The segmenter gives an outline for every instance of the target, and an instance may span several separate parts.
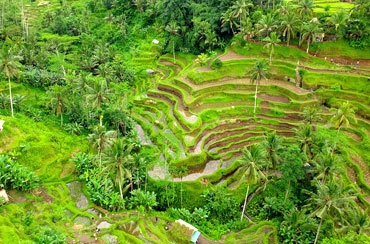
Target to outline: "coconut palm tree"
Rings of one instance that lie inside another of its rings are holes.
[[[367,211],[363,211],[359,208],[355,207],[356,208],[349,208],[346,213],[346,217],[343,222],[343,227],[337,232],[341,233],[346,234],[351,231],[353,231],[360,235],[361,234],[369,233],[370,231],[370,219],[368,214]]]
[[[315,38],[317,34],[321,34],[322,33],[322,29],[320,28],[319,23],[315,21],[311,21],[311,22],[305,25],[303,29],[303,32],[301,42],[305,41],[306,39],[307,44],[307,48],[306,52],[308,53],[309,51],[310,43],[315,41]]]
[[[308,107],[304,108],[304,121],[312,125],[316,122],[320,121],[321,119],[321,118],[318,112],[319,112],[319,107],[309,106],[311,107]]]
[[[251,76],[251,83],[256,85],[255,95],[254,112],[255,114],[256,112],[256,104],[257,100],[258,86],[260,82],[262,79],[266,79],[271,75],[268,71],[268,64],[266,61],[262,61],[258,60],[255,65],[248,73],[246,74]]]
[[[133,188],[131,168],[134,163],[134,159],[131,153],[134,145],[127,143],[126,139],[120,138],[112,142],[112,146],[104,150],[102,163],[103,165],[102,174],[108,176],[113,175],[115,184],[119,187],[121,198],[123,201],[123,194],[127,191],[129,187]],[[130,182],[124,187],[126,181]]]
[[[180,178],[180,206],[182,209],[182,200],[183,202],[182,193],[182,185],[183,177],[187,175],[188,169],[187,167],[183,166],[179,167],[176,167],[174,171],[175,175],[179,176]]]
[[[263,41],[267,42],[264,47],[268,49],[270,54],[270,58],[269,56],[270,62],[270,66],[272,62],[272,55],[274,51],[275,46],[277,46],[281,41],[277,35],[276,36],[276,32],[272,32],[269,37],[264,38]]]
[[[257,34],[261,35],[262,36],[269,36],[271,32],[273,32],[277,27],[275,18],[270,12],[269,14],[263,15],[261,19],[257,22],[255,26],[257,30]]]
[[[235,17],[233,12],[231,8],[225,12],[221,14],[221,19],[222,27],[230,26],[229,27],[233,34],[234,36],[235,34],[233,27],[234,26],[236,25],[235,21]]]
[[[287,14],[282,16],[282,20],[280,24],[280,29],[282,33],[283,37],[285,37],[287,42],[288,47],[289,45],[290,39],[295,37],[295,36],[299,22],[299,21],[295,14],[291,13],[289,13]]]
[[[90,133],[87,139],[92,145],[94,149],[98,151],[99,162],[99,166],[101,169],[102,165],[102,153],[104,149],[109,147],[110,146],[111,146],[113,140],[117,138],[117,134],[116,131],[107,131],[105,127],[103,126],[96,126],[93,130],[91,134]]]
[[[332,15],[330,20],[335,27],[336,33],[335,35],[337,35],[338,31],[338,29],[340,29],[344,26],[345,26],[347,20],[349,16],[348,15],[345,10],[340,10]]]
[[[337,217],[341,219],[345,210],[349,208],[349,203],[356,198],[353,194],[353,188],[344,185],[343,181],[338,180],[334,177],[326,184],[322,184],[316,180],[316,184],[317,192],[303,191],[310,196],[308,203],[308,204],[304,206],[308,209],[313,209],[312,214],[311,212],[310,217],[317,216],[320,220],[316,235],[314,244],[317,243],[323,221],[326,216],[332,217]]]
[[[176,63],[175,54],[175,36],[177,35],[180,28],[181,27],[177,26],[176,22],[172,21],[171,23],[170,21],[170,24],[166,26],[165,30],[171,35],[172,41],[173,53],[174,63]]]
[[[332,149],[330,148],[325,148],[327,149],[323,152],[319,154],[315,158],[312,163],[314,167],[313,171],[316,175],[316,177],[315,178],[325,184],[327,179],[332,177],[341,172],[342,172],[342,168],[339,165],[339,158],[334,154]]]
[[[21,59],[21,57],[17,55],[16,50],[15,52],[15,47],[10,40],[11,39],[7,39],[3,45],[1,50],[0,53],[0,70],[8,79],[10,103],[12,117],[14,117],[13,100],[12,94],[11,79],[15,77],[21,65],[19,62]]]
[[[249,1],[245,0],[237,0],[232,6],[231,8],[233,12],[234,17],[239,19],[239,23],[240,25],[245,18],[249,15],[249,8],[253,6]]]
[[[266,180],[266,176],[262,173],[262,168],[266,161],[266,159],[263,151],[259,145],[253,144],[250,149],[244,148],[242,151],[243,155],[241,161],[242,166],[241,169],[243,173],[243,178],[246,178],[247,188],[245,199],[241,216],[241,222],[243,218],[249,192],[249,188],[251,184],[252,185],[259,183],[262,180]]]
[[[356,124],[357,122],[357,120],[355,116],[355,112],[350,103],[347,101],[340,105],[338,109],[332,109],[331,111],[335,112],[334,116],[331,118],[331,122],[335,124],[339,134],[339,132],[342,127],[347,127],[352,123]]]
[[[308,159],[311,159],[312,155],[311,153],[311,149],[313,145],[313,135],[312,126],[309,124],[303,124],[297,129],[295,129],[296,136],[296,140],[298,143],[302,152],[303,152],[307,155]]]
[[[277,166],[280,162],[281,158],[280,159],[280,154],[283,149],[283,144],[284,138],[277,135],[275,130],[271,133],[268,133],[265,137],[261,144],[263,149],[265,150],[265,153],[267,161],[272,164],[271,165],[275,170]]]
[[[51,109],[55,110],[56,116],[59,116],[60,114],[61,122],[61,128],[63,125],[63,115],[65,110],[67,106],[67,102],[68,96],[67,97],[68,92],[67,88],[64,86],[55,85],[51,87],[50,88],[47,93],[50,95],[50,100],[49,105],[53,108]]]
[[[314,1],[312,0],[301,0],[298,2],[297,9],[297,13],[302,16],[302,18],[303,20],[306,15],[311,16],[313,13]]]

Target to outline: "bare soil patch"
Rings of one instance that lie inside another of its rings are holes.
[[[362,140],[362,137],[361,137],[355,133],[347,131],[344,131],[345,134],[349,136],[353,139],[359,142],[363,141]]]
[[[218,59],[221,61],[226,61],[230,60],[243,59],[250,59],[250,57],[244,56],[236,53],[230,50],[229,49],[228,53]]]
[[[258,96],[257,97],[267,101],[283,103],[287,103],[286,104],[290,103],[290,99],[286,97],[282,96],[267,94],[258,94]]]
[[[352,168],[348,167],[345,169],[347,170],[347,174],[350,179],[352,182],[356,182],[356,174],[354,170]]]

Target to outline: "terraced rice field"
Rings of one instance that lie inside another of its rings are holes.
[[[150,138],[150,143],[164,152],[164,147],[169,147],[169,155],[158,154],[158,159],[148,174],[155,179],[162,179],[170,175],[164,163],[165,157],[170,165],[187,165],[188,173],[182,181],[198,181],[202,183],[224,184],[233,190],[239,187],[238,162],[242,148],[261,141],[266,131],[275,131],[286,138],[287,142],[295,135],[294,131],[303,121],[303,111],[306,106],[320,106],[323,119],[320,123],[330,127],[328,120],[332,114],[328,107],[335,106],[342,101],[349,100],[356,107],[359,122],[356,127],[348,128],[345,135],[353,151],[353,155],[362,159],[361,163],[352,160],[348,167],[357,174],[348,176],[356,178],[365,198],[369,195],[369,159],[366,153],[366,145],[369,141],[370,125],[368,115],[370,83],[366,74],[352,70],[347,66],[338,66],[335,70],[327,69],[316,69],[308,63],[298,68],[304,73],[302,82],[297,82],[296,67],[283,60],[274,61],[270,68],[272,75],[271,80],[262,80],[259,89],[257,103],[257,112],[253,115],[254,95],[255,87],[245,73],[252,67],[256,59],[238,54],[230,49],[223,54],[218,54],[218,58],[223,61],[223,68],[215,71],[206,66],[200,68],[194,61],[196,57],[181,54],[175,61],[168,55],[160,57],[156,65],[157,75],[150,78],[153,85],[146,96],[137,96],[133,116],[137,121],[140,131]],[[340,84],[343,90],[336,90],[330,87],[334,84]],[[334,75],[336,80],[329,80]],[[179,177],[173,180],[180,181]]]
[[[342,2],[339,0],[315,0],[314,11],[316,13],[324,13],[326,12],[325,8],[328,8],[328,13],[334,13],[340,10],[342,10],[349,11],[354,5],[350,1],[346,2]]]

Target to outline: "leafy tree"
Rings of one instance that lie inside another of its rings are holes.
[[[131,196],[129,204],[130,208],[141,206],[144,207],[147,212],[151,210],[158,205],[158,203],[156,199],[156,193],[152,192],[145,192],[139,189],[131,191]]]
[[[348,101],[341,104],[338,109],[332,109],[332,111],[336,113],[335,114],[331,119],[331,122],[335,124],[339,134],[339,132],[342,127],[347,127],[352,123],[356,124],[357,122],[356,115],[355,117],[355,112],[350,103]]]
[[[317,231],[314,244],[317,243],[321,228],[324,218],[328,216],[333,218],[335,217],[341,219],[343,215],[345,210],[349,209],[349,203],[355,199],[355,197],[353,194],[353,188],[348,186],[344,185],[343,181],[339,180],[338,181],[335,177],[325,184],[322,184],[316,181],[317,192],[304,191],[311,197],[307,200],[308,204],[304,207],[308,208],[312,208],[313,210],[309,217],[317,216],[320,220]]]
[[[241,216],[241,221],[243,220],[245,208],[247,201],[249,190],[250,185],[256,184],[262,180],[266,180],[266,177],[261,170],[266,161],[265,155],[264,155],[263,151],[259,145],[253,144],[250,149],[244,148],[242,151],[243,155],[241,161],[242,165],[241,169],[243,173],[243,178],[245,178],[248,186],[247,185],[247,190],[243,206],[243,208]]]
[[[22,58],[16,54],[15,45],[9,40],[11,39],[6,39],[5,43],[2,46],[2,48],[0,52],[0,71],[8,78],[9,92],[11,111],[12,117],[14,117],[13,102],[11,82],[11,79],[17,74],[19,69],[21,65],[19,62]]]
[[[171,23],[170,21],[170,24],[166,26],[165,30],[171,35],[172,42],[173,52],[174,63],[176,63],[175,52],[175,36],[177,35],[180,28],[176,23],[177,22],[172,21]]]
[[[120,194],[123,202],[123,194],[127,191],[129,187],[133,188],[132,175],[131,169],[134,163],[134,159],[132,153],[133,145],[128,143],[125,139],[121,138],[112,142],[112,146],[103,151],[102,164],[103,165],[102,172],[105,175],[112,175],[114,179],[114,183],[119,187]],[[129,182],[124,188],[124,184],[128,181]]]
[[[50,106],[55,110],[56,116],[60,115],[61,121],[61,128],[63,125],[63,115],[65,110],[67,106],[68,95],[68,91],[66,87],[64,86],[54,85],[49,89],[48,93],[50,96]]]
[[[102,166],[102,154],[103,150],[110,147],[112,143],[113,140],[117,137],[117,133],[114,131],[107,131],[106,127],[102,126],[96,126],[93,130],[91,134],[89,134],[88,138],[87,138],[92,145],[95,150],[98,150],[99,164],[100,169]]]
[[[254,110],[254,114],[256,113],[257,97],[258,90],[258,86],[260,82],[262,79],[266,79],[271,75],[268,71],[268,64],[266,61],[262,61],[258,60],[255,65],[248,73],[246,74],[251,76],[251,83],[256,85],[255,96]]]
[[[226,26],[230,26],[229,27],[232,32],[234,36],[235,34],[235,30],[234,32],[233,26],[235,26],[236,25],[235,20],[235,15],[231,8],[229,9],[221,15],[221,22],[223,27],[226,28]]]
[[[282,163],[280,167],[280,171],[282,172],[282,176],[281,180],[285,182],[287,186],[285,195],[284,202],[285,203],[287,199],[291,185],[296,185],[298,181],[303,179],[305,175],[303,168],[304,163],[306,159],[305,155],[301,153],[300,149],[297,146],[293,145],[285,149],[281,156],[282,158]]]
[[[264,41],[267,42],[264,47],[268,49],[270,54],[270,59],[269,57],[270,62],[270,66],[272,62],[272,55],[274,51],[275,46],[277,46],[281,41],[277,35],[276,36],[276,32],[272,32],[269,37],[264,38]]]

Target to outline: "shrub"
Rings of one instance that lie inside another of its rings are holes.
[[[145,192],[139,189],[137,190],[133,190],[131,193],[131,197],[128,204],[129,206],[129,208],[133,208],[141,206],[144,207],[145,207],[146,212],[147,211],[154,209],[152,208],[158,205],[158,203],[156,200],[156,194],[153,192]]]
[[[7,155],[0,155],[0,187],[3,187],[7,189],[15,189],[23,191],[31,190],[37,187],[39,180],[37,176],[31,171],[29,169],[14,161]]]
[[[92,156],[85,153],[77,153],[73,159],[72,160],[75,164],[76,170],[78,174],[82,174],[87,171],[94,168],[92,162]]]
[[[41,229],[41,231],[35,233],[33,238],[34,240],[34,244],[64,244],[65,242],[65,236],[60,232],[49,227],[45,227]]]
[[[210,67],[210,68],[214,70],[222,68],[223,64],[223,62],[221,60],[217,59],[214,61],[213,61]]]

